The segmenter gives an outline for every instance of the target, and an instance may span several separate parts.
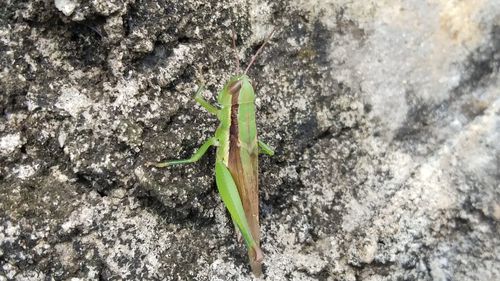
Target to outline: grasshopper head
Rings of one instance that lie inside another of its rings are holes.
[[[255,99],[254,91],[252,85],[251,81],[247,75],[243,74],[232,77],[229,81],[224,87],[223,91],[220,92],[218,96],[218,103],[224,106],[230,106],[236,104],[251,102],[253,103]]]
[[[224,87],[223,91],[220,92],[218,96],[218,103],[223,106],[231,106],[235,104],[254,103],[255,97],[252,82],[246,74],[250,68],[254,63],[256,59],[261,52],[272,36],[276,29],[275,27],[267,37],[264,42],[257,51],[252,57],[248,65],[242,74],[235,75],[228,81]],[[236,49],[236,34],[233,29],[233,34],[232,38],[233,48],[236,60],[236,67],[237,73],[241,73],[239,60],[238,53]]]

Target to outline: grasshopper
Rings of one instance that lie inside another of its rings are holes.
[[[273,30],[252,58],[244,72],[240,72],[239,59],[236,49],[236,36],[233,30],[232,42],[236,60],[237,75],[231,77],[218,94],[217,100],[220,107],[216,107],[205,100],[202,96],[204,89],[201,85],[195,95],[195,100],[210,113],[217,116],[220,122],[214,136],[205,141],[197,151],[188,159],[170,161],[159,163],[147,163],[160,168],[178,164],[183,164],[196,162],[205,154],[209,147],[217,146],[215,168],[216,184],[221,197],[232,218],[233,222],[240,232],[246,244],[251,268],[254,275],[259,277],[262,273],[263,254],[260,245],[259,207],[258,186],[258,153],[264,153],[271,156],[275,153],[269,146],[257,138],[255,111],[255,96],[253,87],[250,79],[246,74],[266,44],[270,39],[275,30]]]

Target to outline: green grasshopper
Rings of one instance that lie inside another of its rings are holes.
[[[220,122],[214,136],[208,139],[189,159],[177,160],[154,164],[148,163],[158,168],[179,164],[193,163],[199,160],[206,152],[210,146],[217,146],[215,169],[216,184],[223,201],[230,214],[235,225],[240,231],[247,246],[250,263],[253,274],[259,277],[262,273],[263,254],[260,245],[259,207],[258,188],[258,156],[259,152],[273,156],[274,152],[268,145],[258,140],[255,117],[255,96],[251,81],[246,74],[274,32],[274,29],[266,39],[263,44],[253,56],[245,71],[241,73],[239,65],[239,60],[236,49],[236,37],[234,31],[232,40],[236,59],[237,75],[231,77],[217,97],[220,108],[212,105],[202,97],[203,87],[199,88],[195,96],[195,100],[210,113],[216,115]]]

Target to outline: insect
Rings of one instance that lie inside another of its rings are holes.
[[[197,161],[205,154],[209,147],[217,146],[215,168],[216,184],[222,200],[229,212],[234,223],[239,230],[246,244],[251,268],[254,275],[258,276],[262,275],[262,267],[263,255],[260,245],[259,207],[258,188],[258,153],[264,153],[271,156],[275,153],[269,146],[257,138],[257,134],[255,114],[255,96],[253,87],[247,73],[266,44],[272,36],[275,30],[273,30],[258,50],[252,57],[244,72],[240,71],[239,59],[236,49],[236,37],[234,30],[232,39],[236,62],[237,74],[231,77],[218,94],[217,100],[220,107],[216,107],[208,102],[202,97],[203,87],[199,88],[195,96],[195,100],[210,113],[216,115],[220,122],[214,136],[205,141],[197,151],[188,159],[170,161],[159,163],[147,163],[160,168],[178,164],[192,163]]]

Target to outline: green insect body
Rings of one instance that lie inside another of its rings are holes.
[[[203,87],[199,89],[195,97],[196,101],[209,112],[217,116],[220,122],[214,136],[206,141],[189,159],[168,161],[168,162],[152,164],[157,167],[163,167],[178,164],[192,163],[199,160],[206,152],[210,146],[217,146],[215,169],[216,184],[222,200],[229,212],[234,223],[240,231],[248,249],[250,263],[253,274],[259,277],[262,273],[262,265],[263,255],[260,244],[259,204],[258,189],[258,152],[274,155],[273,150],[266,144],[258,140],[255,115],[255,94],[250,80],[246,73],[265,44],[265,42],[256,54],[243,74],[234,76],[227,82],[217,98],[220,108],[213,106],[202,97]]]

